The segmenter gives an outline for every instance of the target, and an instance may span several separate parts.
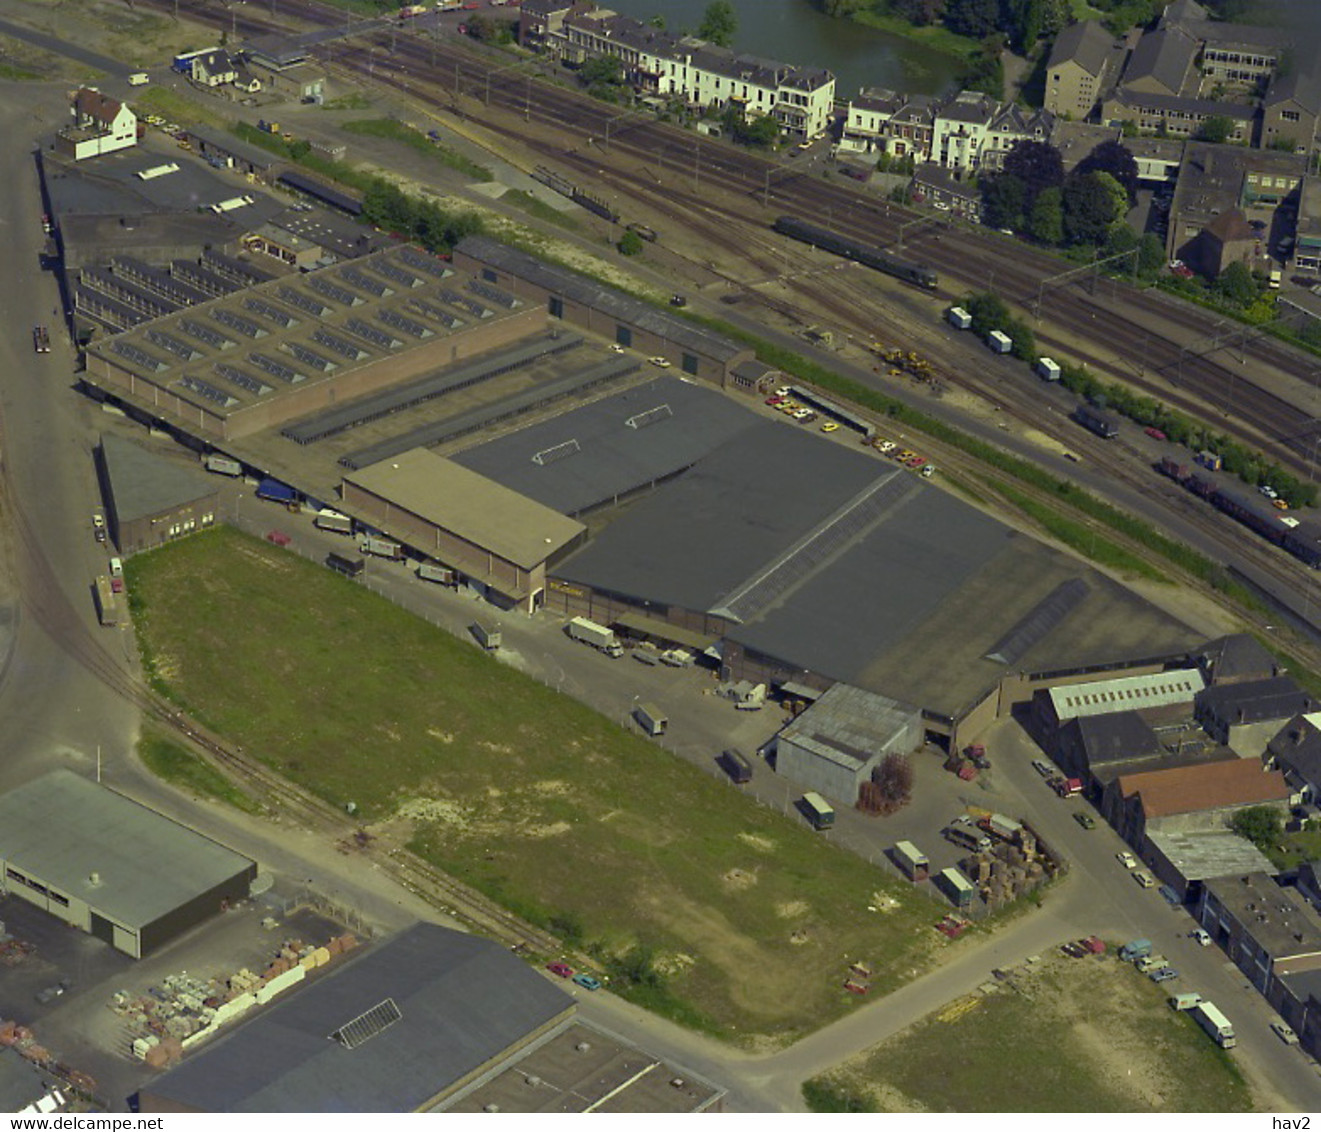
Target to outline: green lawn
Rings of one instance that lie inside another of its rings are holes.
[[[489,169],[472,161],[454,149],[433,141],[421,131],[390,118],[378,119],[359,119],[342,123],[341,130],[358,135],[378,137],[398,142],[431,157],[474,181],[489,182],[494,178]]]
[[[579,230],[581,226],[575,218],[555,208],[528,192],[517,189],[510,189],[499,198],[501,202],[518,207],[535,218],[573,230]]]
[[[539,922],[577,938],[609,964],[627,955],[665,976],[657,986],[642,978],[633,996],[680,1019],[731,1037],[792,1038],[849,1011],[859,1001],[842,990],[848,957],[873,966],[875,995],[905,982],[945,941],[931,928],[938,910],[860,859],[622,728],[329,571],[256,539],[220,528],[133,558],[127,566],[144,661],[151,679],[210,726],[339,807],[351,801],[376,833],[410,842],[430,860]]]
[[[232,120],[218,109],[201,105],[192,99],[164,87],[150,86],[142,90],[133,97],[133,109],[141,116],[147,113],[154,113],[170,121],[183,125],[203,124],[223,128],[230,126]]]
[[[817,1111],[1036,1112],[1252,1112],[1252,1094],[1231,1056],[1212,1043],[1189,1015],[1172,1012],[1166,1002],[1169,993],[1113,958],[1073,960],[1051,955],[1013,986],[979,999],[970,998],[950,1004],[844,1066],[804,1085],[804,1096]]]

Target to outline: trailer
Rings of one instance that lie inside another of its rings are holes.
[[[233,478],[242,476],[243,472],[242,464],[237,461],[225,456],[213,453],[206,456],[204,462],[205,469],[209,472]]]
[[[316,528],[330,532],[348,535],[353,534],[353,523],[350,517],[330,509],[323,509],[318,512],[313,521]]]
[[[359,549],[361,553],[378,557],[393,561],[400,561],[404,557],[401,544],[395,541],[375,536],[366,536],[359,542]]]
[[[927,879],[929,875],[929,859],[914,844],[906,840],[896,842],[893,850],[894,860],[910,881],[919,882]]]
[[[733,781],[737,784],[744,784],[750,781],[753,775],[753,766],[744,754],[736,748],[727,748],[722,753],[719,760],[720,764]]]
[[[1044,381],[1059,381],[1061,377],[1061,366],[1051,358],[1043,356],[1037,359],[1035,367],[1037,373]]]
[[[114,626],[118,624],[123,616],[119,596],[114,592],[110,579],[102,574],[95,579],[95,597],[100,624],[104,626]]]
[[[1018,837],[1023,828],[1021,823],[997,813],[993,813],[979,823],[986,832],[993,834],[1007,841],[1013,841]]]
[[[958,306],[951,306],[946,313],[946,321],[957,330],[968,330],[972,324],[972,318],[969,312]]]
[[[325,560],[327,567],[347,577],[356,579],[365,572],[365,561],[361,558],[349,558],[333,552],[328,554]]]
[[[277,480],[268,477],[261,480],[257,487],[256,492],[257,498],[284,504],[290,511],[297,511],[299,507],[298,493],[295,489]]]
[[[668,727],[668,719],[660,709],[653,704],[647,703],[639,703],[634,706],[632,713],[634,719],[648,736],[655,737],[664,734]]]
[[[1157,465],[1157,470],[1162,474],[1181,484],[1188,480],[1192,474],[1190,466],[1168,456],[1161,458]]]
[[[968,879],[958,869],[952,867],[941,870],[937,875],[935,884],[942,889],[956,907],[964,908],[972,904],[977,890]]]
[[[835,822],[835,810],[826,799],[816,792],[807,792],[801,800],[801,805],[814,829],[820,831],[832,827]]]
[[[1228,1049],[1233,1048],[1238,1042],[1232,1025],[1225,1015],[1210,1001],[1201,1001],[1191,1009],[1192,1016],[1204,1030],[1221,1048]]]
[[[1008,354],[1013,346],[1013,341],[1009,336],[998,330],[990,330],[987,335],[985,340],[988,347],[996,354]]]
[[[471,633],[481,646],[489,652],[497,651],[502,645],[502,631],[498,625],[473,622],[469,628]]]
[[[458,574],[452,569],[433,562],[421,562],[418,567],[416,573],[419,579],[453,587],[458,585]]]
[[[591,646],[613,658],[621,658],[624,651],[613,631],[607,627],[583,617],[574,617],[567,623],[565,631],[571,639]]]

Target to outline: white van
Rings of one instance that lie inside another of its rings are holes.
[[[123,567],[121,559],[117,557],[112,557],[109,561],[109,566],[111,577],[122,577],[123,573]]]
[[[150,81],[150,76],[144,72],[138,72],[129,75],[127,80],[130,86],[139,86],[148,84]]]

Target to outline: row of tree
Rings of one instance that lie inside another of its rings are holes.
[[[483,227],[481,218],[473,213],[445,210],[433,201],[412,196],[385,180],[376,178],[365,191],[363,202],[363,219],[370,224],[418,243],[433,253],[449,252],[464,236],[482,233]]]

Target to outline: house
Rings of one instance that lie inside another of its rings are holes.
[[[998,101],[981,92],[964,90],[938,109],[934,119],[931,157],[932,161],[945,167],[967,172],[977,168],[981,149],[992,122],[999,108]]]
[[[262,83],[244,63],[236,63],[235,68],[235,76],[232,83],[236,89],[247,94],[258,94],[262,88]]]
[[[906,97],[895,92],[881,88],[863,88],[857,97],[848,102],[838,149],[840,153],[863,153],[888,152],[885,142],[892,116],[905,105]]]
[[[1321,798],[1321,712],[1299,713],[1279,730],[1269,742],[1263,757],[1266,767],[1282,771],[1286,780],[1304,803],[1314,803]]]
[[[1237,633],[1213,639],[1192,655],[1193,660],[1203,673],[1208,686],[1240,683],[1272,678],[1282,674],[1278,661],[1255,637],[1247,633]]]
[[[1064,29],[1056,37],[1047,63],[1044,108],[1051,113],[1065,119],[1085,120],[1091,116],[1109,82],[1113,79],[1123,58],[1123,44],[1108,33],[1099,21],[1089,20],[1075,23]]]
[[[1295,268],[1301,271],[1321,273],[1321,177],[1308,175],[1301,186],[1298,196],[1298,205],[1292,263]]]
[[[74,126],[60,131],[57,144],[77,161],[136,145],[138,134],[137,116],[129,106],[105,95],[95,88],[86,87],[78,90],[73,96],[71,110]]]
[[[1210,278],[1218,277],[1231,263],[1242,263],[1250,269],[1259,272],[1268,270],[1268,260],[1263,233],[1253,228],[1242,211],[1236,207],[1218,215],[1204,229],[1190,250],[1185,262],[1194,270]]]
[[[1053,132],[1055,116],[1047,110],[1030,110],[1011,102],[1003,105],[993,116],[985,132],[982,146],[978,155],[977,166],[981,171],[996,171],[1002,168],[1005,154],[1021,141],[1047,142]]]
[[[1241,809],[1262,805],[1286,806],[1290,792],[1280,771],[1266,771],[1257,760],[1240,759],[1123,775],[1109,783],[1102,794],[1101,811],[1123,839],[1142,854],[1149,827],[1163,832],[1185,832],[1225,828],[1233,814]]]
[[[1194,65],[1199,47],[1198,41],[1178,26],[1166,26],[1142,35],[1129,58],[1119,84],[1126,93],[1145,95],[1161,95],[1173,97],[1195,94],[1197,90],[1197,77]]]
[[[1246,144],[1252,141],[1258,112],[1254,106],[1200,98],[1144,92],[1122,87],[1103,102],[1102,118],[1107,124],[1120,125],[1128,122],[1137,129],[1182,139],[1195,138],[1208,118],[1227,118],[1230,122],[1229,141]]]
[[[933,163],[923,163],[916,168],[911,185],[914,200],[968,220],[973,223],[980,223],[982,199],[980,190],[970,178],[966,180],[957,172]]]
[[[1242,758],[1254,760],[1262,758],[1269,744],[1285,722],[1315,706],[1309,696],[1288,676],[1277,677],[1235,684],[1213,686],[1198,694],[1196,702],[1196,716],[1209,735],[1229,747]]]
[[[190,79],[196,85],[213,88],[232,83],[237,76],[237,67],[235,61],[225,49],[217,48],[192,57]]]

